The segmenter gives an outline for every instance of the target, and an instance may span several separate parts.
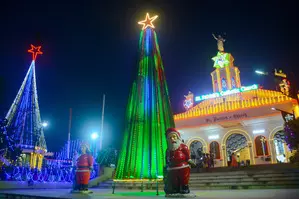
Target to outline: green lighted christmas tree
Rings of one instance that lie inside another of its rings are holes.
[[[126,123],[122,148],[120,153],[116,171],[115,180],[142,179],[155,179],[163,177],[163,169],[165,165],[165,153],[167,148],[167,144],[165,134],[166,129],[170,127],[174,127],[174,122],[169,99],[167,85],[165,75],[156,34],[152,23],[158,16],[150,17],[148,13],[145,20],[138,23],[144,26],[140,34],[139,49],[140,52],[137,77],[133,84],[129,98],[126,115]]]

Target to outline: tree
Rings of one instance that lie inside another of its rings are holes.
[[[165,133],[166,129],[170,127],[174,127],[174,121],[171,109],[166,80],[158,43],[157,36],[152,23],[158,16],[150,17],[147,13],[145,20],[138,23],[144,25],[140,34],[139,47],[139,54],[138,71],[130,93],[127,108],[125,121],[124,138],[117,165],[115,178],[119,180],[132,179],[154,179],[163,177],[163,169],[166,165],[165,156],[167,145]]]
[[[285,140],[290,150],[296,150],[296,151],[290,158],[290,162],[293,163],[299,163],[299,118],[298,118],[294,120],[291,120],[285,123],[284,132],[285,130]]]
[[[110,167],[112,165],[116,165],[117,159],[117,150],[113,148],[109,147],[111,148],[102,149],[104,150],[99,151],[98,155],[96,159],[96,162],[101,166]]]
[[[42,53],[40,50],[41,46],[36,47],[31,44],[31,48],[28,52],[32,53],[32,61],[26,75],[20,88],[5,118],[7,119],[7,128],[9,132],[13,137],[14,141],[18,143],[22,149],[33,149],[33,150],[37,147],[45,152],[47,148],[42,125],[37,92],[36,77],[35,66],[37,55]]]
[[[285,123],[284,129],[285,133],[285,140],[290,150],[298,150],[299,148],[299,118],[293,120],[291,120]]]
[[[16,143],[12,135],[6,126],[7,124],[7,120],[5,119],[1,120],[0,121],[0,162],[2,162],[2,160],[5,164],[9,163],[6,161],[11,160],[16,160],[17,158],[21,153],[21,149],[18,147],[16,147]]]

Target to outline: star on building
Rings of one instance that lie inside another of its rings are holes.
[[[229,53],[226,53],[218,52],[216,56],[211,59],[214,61],[214,66],[212,67],[217,68],[222,68],[229,65],[230,63],[229,57]]]

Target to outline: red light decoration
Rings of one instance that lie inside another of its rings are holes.
[[[35,46],[31,44],[31,49],[28,50],[29,53],[32,53],[32,60],[35,61],[37,57],[38,54],[40,54],[40,55],[44,53],[40,51],[41,46],[39,46],[35,47]]]

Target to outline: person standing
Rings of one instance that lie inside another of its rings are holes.
[[[231,158],[231,167],[236,168],[238,167],[238,163],[236,157],[234,153],[232,153]]]

